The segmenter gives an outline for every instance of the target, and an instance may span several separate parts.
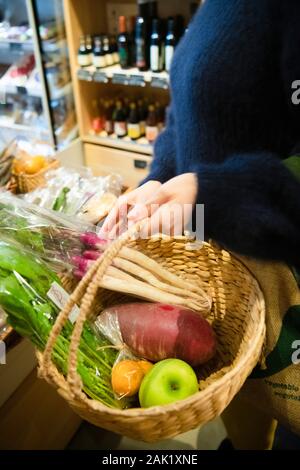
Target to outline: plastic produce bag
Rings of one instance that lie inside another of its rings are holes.
[[[117,372],[121,377],[122,382],[119,386],[119,393],[115,393],[116,399],[121,399],[135,395],[136,381],[141,381],[143,377],[144,373],[139,371],[139,366],[138,362],[143,358],[134,355],[124,342],[122,336],[118,319],[118,306],[104,310],[98,317],[94,324],[96,331],[107,339],[115,347],[118,352],[115,359],[114,368],[124,362],[122,361],[128,361],[125,366],[134,364],[133,361],[137,363],[136,368],[132,367],[124,367]],[[113,385],[114,383],[114,376],[113,378]]]
[[[8,322],[20,335],[29,339],[39,350],[43,351],[56,318],[61,308],[62,297],[66,296],[65,302],[69,295],[64,291],[59,278],[38,256],[34,256],[24,248],[17,247],[11,242],[0,241],[0,306],[6,311]],[[122,408],[129,404],[125,401],[116,400],[111,385],[111,372],[117,353],[104,336],[94,330],[90,323],[85,322],[78,352],[78,372],[81,377],[83,385],[83,391],[90,397],[100,401],[110,407]],[[76,315],[73,311],[57,340],[53,352],[52,359],[60,372],[65,376],[67,372],[70,340]],[[64,294],[56,296],[55,291]]]
[[[118,175],[112,175],[104,177],[94,177],[89,169],[85,168],[73,169],[61,167],[57,169],[49,171],[46,176],[47,185],[32,192],[25,195],[24,198],[26,202],[34,204],[44,208],[51,209],[69,215],[75,215],[79,218],[91,223],[98,223],[109,211],[122,191],[122,178]]]
[[[81,234],[87,232],[93,232],[96,227],[76,219],[72,219],[52,211],[47,210],[34,205],[29,204],[15,196],[8,193],[3,193],[0,197],[0,234],[1,238],[10,240],[31,250],[33,254],[38,254],[41,258],[50,263],[53,268],[58,271],[73,268],[72,258],[80,253],[84,250],[84,246],[81,240]]]

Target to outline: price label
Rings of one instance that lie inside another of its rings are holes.
[[[151,87],[164,89],[168,89],[169,87],[168,81],[166,78],[156,77],[152,77],[151,82]]]
[[[15,52],[23,51],[22,50],[22,45],[23,47],[22,43],[13,43],[13,42],[9,44],[10,51]]]
[[[131,77],[130,75],[129,84],[132,86],[136,86],[145,87],[146,85],[146,83],[144,77],[139,75],[132,75]]]
[[[81,80],[86,81],[93,81],[93,75],[89,70],[79,69],[77,73],[77,77]]]
[[[98,72],[94,72],[93,80],[96,82],[103,83],[108,83],[109,80],[108,79],[107,75],[105,73],[97,71]]]
[[[17,92],[17,94],[23,95],[27,95],[28,93],[27,89],[25,88],[27,87],[21,86],[16,86]]]
[[[112,83],[115,84],[125,85],[129,85],[129,77],[127,75],[119,74],[114,74],[112,78]]]

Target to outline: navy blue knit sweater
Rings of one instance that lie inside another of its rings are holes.
[[[300,141],[300,106],[292,104],[292,82],[300,79],[300,0],[206,0],[204,5],[195,16],[188,32],[178,45],[171,70],[171,102],[166,129],[157,140],[155,147],[155,157],[148,178],[164,182],[176,175],[192,171],[198,175],[198,194],[197,203],[205,203],[205,227],[206,237],[212,238],[236,252],[261,258],[282,260],[296,265],[300,265],[300,184],[285,167],[281,160],[293,154]]]

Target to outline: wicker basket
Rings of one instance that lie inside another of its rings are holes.
[[[126,234],[113,243],[91,269],[73,292],[66,307],[59,315],[53,328],[44,354],[38,353],[40,375],[58,390],[74,411],[84,419],[95,425],[135,439],[152,442],[180,434],[207,422],[219,416],[238,392],[260,358],[265,336],[265,307],[263,295],[256,281],[242,263],[229,253],[212,244],[205,243],[201,249],[195,250],[188,249],[188,240],[184,237],[169,238],[164,236],[158,236],[145,240],[133,240]],[[99,402],[88,398],[82,391],[80,378],[77,373],[77,359],[76,354],[84,321],[92,317],[91,312],[95,312],[95,297],[103,308],[124,301],[124,295],[98,288],[99,281],[115,256],[125,244],[136,248],[159,262],[171,271],[198,284],[213,295],[213,309],[209,318],[217,335],[218,344],[216,357],[199,370],[200,384],[200,391],[189,398],[167,406],[144,409],[131,409],[122,411],[104,406]],[[66,379],[59,373],[50,359],[54,343],[75,302],[80,306],[80,312],[74,327],[69,354],[69,371]]]
[[[44,185],[46,181],[45,178],[45,174],[50,170],[58,168],[60,164],[58,160],[54,159],[56,160],[51,161],[48,165],[37,173],[32,175],[28,175],[23,173],[21,174],[17,174],[13,171],[13,179],[19,193],[27,193],[32,191]]]

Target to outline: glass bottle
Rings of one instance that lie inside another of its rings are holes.
[[[161,67],[162,59],[161,61],[162,45],[162,40],[159,29],[159,20],[156,18],[152,20],[152,31],[150,41],[150,67],[153,72],[159,72],[161,71]]]
[[[159,131],[158,125],[157,118],[154,105],[150,105],[148,109],[148,114],[146,122],[146,137],[149,142],[149,143],[153,143],[156,139],[158,137]]]
[[[119,56],[121,68],[126,69],[131,66],[130,65],[130,47],[126,24],[126,17],[124,16],[120,16],[119,19],[119,27],[118,44]]]
[[[174,31],[174,18],[169,18],[168,23],[167,34],[165,44],[165,67],[167,72],[171,71],[170,70],[173,57],[176,43],[176,39]]]
[[[100,36],[96,36],[94,41],[93,58],[93,64],[97,69],[105,67],[106,65],[105,53],[102,46],[102,41]]]
[[[133,141],[138,140],[141,136],[140,123],[139,116],[137,108],[136,103],[132,102],[130,105],[130,111],[129,115],[127,129],[128,127],[128,135]]]
[[[148,69],[149,61],[148,56],[149,56],[148,52],[149,50],[147,36],[147,25],[145,19],[142,17],[137,17],[136,24],[136,65],[140,71],[144,71]]]
[[[77,59],[78,65],[81,67],[86,67],[90,65],[90,57],[89,52],[86,47],[85,37],[81,35],[80,40],[80,45],[78,50]]]
[[[121,100],[118,100],[116,104],[116,108],[115,109],[113,118],[114,122],[114,131],[116,135],[118,138],[122,138],[126,136],[127,134],[126,114],[124,110],[123,105]]]
[[[91,35],[87,35],[86,38],[85,43],[86,41],[86,46],[87,52],[89,56],[89,65],[92,65],[93,61],[93,40]]]

